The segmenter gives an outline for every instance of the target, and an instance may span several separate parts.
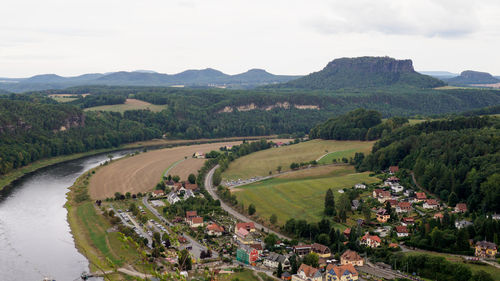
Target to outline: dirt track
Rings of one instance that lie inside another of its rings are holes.
[[[236,145],[241,143],[241,141],[228,142],[183,146],[158,150],[154,150],[125,159],[119,160],[107,166],[100,168],[91,178],[89,186],[89,193],[92,199],[103,199],[109,197],[113,197],[115,192],[119,192],[123,194],[127,192],[135,193],[151,191],[161,178],[163,172],[177,161],[187,157],[192,157],[193,153],[198,152],[208,152],[212,150],[217,150],[221,147],[227,145]],[[189,159],[178,164],[182,166],[172,168],[171,174],[178,174],[196,172],[200,167],[199,162],[189,160]],[[183,165],[185,161],[187,165],[195,163],[191,168]]]

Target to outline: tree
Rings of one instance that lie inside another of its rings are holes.
[[[280,278],[281,278],[281,276],[283,272],[282,264],[283,263],[279,262],[277,270],[277,277]]]
[[[297,163],[293,162],[290,166],[291,169],[294,170],[298,169],[300,167],[299,163]]]
[[[255,205],[254,204],[250,204],[248,208],[248,214],[250,215],[254,215],[256,211]]]
[[[472,275],[471,281],[494,281],[493,277],[488,273],[482,270],[480,270],[476,272]]]
[[[277,168],[277,172],[280,173],[281,173],[282,169],[282,166],[278,166]]]
[[[362,205],[362,210],[363,216],[365,220],[365,222],[369,223],[371,220],[371,211],[367,205],[365,204]]]
[[[333,192],[330,187],[325,194],[324,209],[324,214],[328,216],[334,216],[335,214],[335,201]]]
[[[296,255],[292,255],[289,259],[291,268],[291,274],[296,274],[298,270],[299,266],[297,259],[297,257]]]
[[[311,252],[305,256],[303,260],[303,263],[316,268],[319,267],[319,258],[318,254],[314,253],[315,252]]]
[[[317,242],[324,245],[330,245],[330,238],[328,234],[326,233],[320,233],[322,234],[318,235]]]
[[[271,224],[274,224],[272,225],[276,224],[277,220],[277,218],[276,214],[272,214],[270,217],[270,220]]]
[[[174,175],[172,178],[173,181],[177,183],[180,181],[180,177],[178,175]]]
[[[188,179],[189,183],[194,184],[196,183],[196,177],[192,172],[190,175],[189,173]]]
[[[161,235],[160,233],[155,231],[153,234],[153,238],[156,242],[157,244],[161,244]]]
[[[278,240],[278,238],[274,233],[270,233],[264,238],[265,248],[269,250],[273,250]]]
[[[110,163],[114,157],[112,154],[108,154],[107,156],[107,158],[108,156]]]
[[[448,197],[448,202],[449,206],[453,207],[454,206],[458,203],[458,197],[456,193],[455,192],[451,192],[449,196]]]
[[[178,255],[178,259],[179,267],[183,270],[191,270],[192,268],[192,262],[190,254],[188,250],[184,249],[185,250],[180,251]]]
[[[219,186],[222,180],[221,171],[220,169],[216,169],[215,171],[212,179],[214,186]]]

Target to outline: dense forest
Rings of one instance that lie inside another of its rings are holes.
[[[367,156],[360,167],[361,170],[371,170],[378,171],[385,169],[391,165],[395,165],[412,170],[415,174],[418,183],[445,201],[453,201],[466,202],[471,210],[480,210],[484,212],[500,212],[500,161],[500,119],[493,117],[459,117],[447,120],[431,121],[411,126],[405,126],[396,130],[384,137],[374,145],[372,154]]]

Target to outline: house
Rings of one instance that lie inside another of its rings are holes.
[[[224,229],[223,227],[218,225],[215,223],[210,223],[206,228],[206,233],[211,236],[217,236],[217,237],[222,235],[224,231]]]
[[[341,265],[350,264],[356,266],[363,266],[364,264],[364,259],[356,252],[351,250],[347,250],[341,255],[340,259],[340,263]]]
[[[185,183],[184,182],[183,187],[187,190],[195,191],[198,190],[198,186],[197,184]]]
[[[203,217],[199,216],[195,216],[197,217],[191,217],[188,221],[188,225],[192,228],[196,228],[201,226],[202,227],[204,226]]]
[[[390,215],[386,210],[381,208],[381,209],[378,210],[376,215],[377,219],[378,222],[385,223],[390,219]]]
[[[186,217],[185,219],[187,223],[190,219],[191,221],[191,218],[199,216],[197,215],[197,211],[186,211]]]
[[[246,245],[242,245],[237,249],[236,256],[236,260],[246,264],[251,264],[255,262],[259,257],[257,250],[254,249]]]
[[[415,222],[414,218],[410,217],[404,217],[401,222],[401,223],[403,226],[407,226],[414,225]]]
[[[359,183],[354,185],[355,189],[366,189],[366,185]]]
[[[288,258],[283,255],[272,252],[268,256],[264,258],[263,264],[266,266],[270,268],[277,269],[279,265],[280,262],[284,271],[290,268],[290,263],[288,259]]]
[[[252,248],[256,249],[258,251],[259,255],[261,255],[263,251],[263,249],[262,244],[258,243],[256,243],[248,245]]]
[[[414,193],[414,190],[410,189],[406,189],[403,194],[403,195],[407,197],[411,197]]]
[[[254,242],[251,233],[244,228],[239,228],[236,233],[236,237],[239,242],[243,244],[251,244]]]
[[[327,258],[331,256],[331,253],[330,248],[324,245],[318,243],[314,243],[311,247],[311,251],[317,254],[318,254],[318,256],[323,258]]]
[[[358,209],[360,204],[359,205],[359,200],[352,200],[351,209],[354,211]]]
[[[466,228],[467,227],[473,225],[473,223],[469,221],[463,220],[459,220],[461,221],[455,221],[455,227],[458,229]]]
[[[396,207],[398,203],[399,202],[395,199],[390,199],[385,201],[390,203],[388,204],[392,207],[390,208],[396,208]]]
[[[195,196],[192,190],[186,190],[184,195],[183,199],[186,200],[190,198],[195,197]]]
[[[479,241],[476,243],[475,250],[475,256],[486,258],[495,258],[495,257],[497,253],[497,245],[494,243],[486,241]]]
[[[433,199],[427,199],[423,205],[423,208],[426,209],[435,209],[439,208],[439,202],[438,204],[437,200]]]
[[[442,213],[439,212],[439,213],[434,214],[433,218],[436,220],[442,221],[443,217],[444,217]]]
[[[155,190],[152,192],[152,196],[155,197],[161,197],[165,195],[163,190],[159,189],[161,190]]]
[[[395,183],[399,183],[400,181],[400,179],[394,176],[389,177],[386,181],[386,182]]]
[[[409,235],[409,234],[408,230],[406,226],[398,226],[394,227],[396,228],[397,237],[400,238],[404,237],[408,237]]]
[[[255,232],[255,224],[252,222],[249,222],[245,223],[237,223],[235,228],[235,232],[237,232],[239,229],[244,228],[246,231],[251,232]]]
[[[388,168],[390,174],[394,174],[399,171],[399,167],[397,166],[390,166],[389,169]]]
[[[287,281],[291,280],[292,276],[287,270],[286,272],[285,272],[281,275],[281,279]]]
[[[455,208],[455,212],[458,213],[463,213],[467,212],[467,204],[463,203],[459,203],[457,204],[456,204]]]
[[[425,193],[423,192],[416,192],[415,194],[416,198],[415,201],[417,202],[421,202],[426,200],[427,198]]]
[[[402,185],[398,184],[392,184],[391,186],[391,190],[396,193],[404,191],[404,187]]]
[[[391,199],[391,195],[389,191],[385,191],[381,189],[375,189],[373,192],[373,198],[377,198],[380,203],[385,203],[385,201]]]
[[[172,193],[168,195],[170,196],[167,197],[167,201],[172,205],[180,201],[181,201],[181,200],[175,192]]]
[[[349,264],[342,265],[338,266],[330,264],[331,265],[328,265],[325,271],[325,279],[328,281],[346,281],[357,280],[359,279],[359,275],[353,265]]]
[[[297,272],[297,274],[292,275],[292,281],[322,281],[322,275],[320,270],[318,269],[302,263]]]
[[[391,243],[387,246],[390,248],[394,248],[395,249],[399,248],[399,245],[395,243]]]
[[[205,154],[202,152],[195,152],[193,156],[195,158],[201,159],[205,158]]]
[[[500,220],[500,214],[493,214],[492,217],[493,220]]]
[[[311,245],[298,245],[293,247],[293,251],[296,255],[301,256],[309,254],[312,250],[312,249]]]
[[[371,248],[375,248],[380,246],[381,242],[381,238],[375,235],[369,235],[367,232],[361,239],[361,244]]]
[[[411,212],[411,210],[412,208],[410,203],[408,202],[399,202],[396,207],[396,212],[399,213],[406,213]]]

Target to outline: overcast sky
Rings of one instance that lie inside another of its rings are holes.
[[[306,0],[302,1],[284,0],[61,0],[17,0],[4,2],[0,9],[0,77],[23,77],[43,73],[55,73],[64,76],[95,72],[146,69],[170,74],[189,69],[215,68],[229,74],[236,74],[252,68],[263,68],[275,74],[307,74],[321,69],[333,58],[363,56],[389,56],[401,59],[411,58],[417,70],[443,70],[458,72],[468,69],[486,71],[500,76],[500,0],[339,0]]]

